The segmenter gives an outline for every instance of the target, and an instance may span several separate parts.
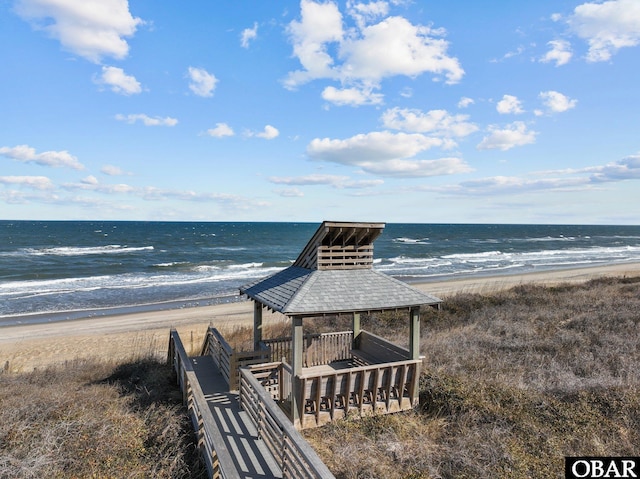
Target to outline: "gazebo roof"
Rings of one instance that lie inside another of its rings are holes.
[[[273,310],[291,316],[301,315],[308,316],[345,312],[388,310],[407,308],[425,305],[434,305],[440,303],[440,299],[422,292],[403,282],[371,269],[339,270],[314,270],[292,266],[266,278],[242,287],[240,292]]]
[[[403,282],[372,269],[373,259],[373,242],[382,232],[385,223],[365,223],[323,222],[292,266],[263,279],[248,284],[240,288],[241,293],[273,310],[291,316],[311,316],[344,312],[391,310],[438,304],[440,299],[420,291]]]

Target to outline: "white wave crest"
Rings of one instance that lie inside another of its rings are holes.
[[[75,256],[90,255],[113,254],[118,254],[145,251],[150,251],[154,250],[154,246],[133,247],[118,245],[105,245],[107,246],[89,247],[59,247],[35,249],[29,248],[21,251],[29,255],[38,256],[50,255],[55,256]]]

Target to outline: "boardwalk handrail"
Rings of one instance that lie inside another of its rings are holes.
[[[271,395],[253,374],[250,367],[240,369],[240,391],[241,405],[246,411],[254,423],[259,435],[271,451],[282,471],[284,479],[336,479],[308,443],[294,427],[290,420],[274,401]],[[270,363],[257,366],[262,370],[271,367],[277,370],[283,363]]]
[[[213,357],[214,362],[227,382],[230,391],[237,391],[239,388],[239,368],[250,365],[263,363],[269,361],[269,350],[266,349],[257,351],[235,351],[228,343],[217,329],[213,327],[209,327],[206,334],[202,350],[201,355],[209,355]]]
[[[192,363],[188,356],[181,340],[176,330],[172,329],[170,335],[168,354],[168,362],[173,365],[177,376],[177,381],[183,393],[183,398],[186,405],[195,430],[199,449],[202,454],[211,478],[240,479],[239,475],[229,451],[227,448],[195,374]]]

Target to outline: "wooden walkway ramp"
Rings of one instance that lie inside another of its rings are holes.
[[[173,329],[170,334],[168,361],[172,365],[195,431],[198,447],[207,466],[209,477],[227,479],[277,478],[288,479],[336,479],[274,401],[272,396],[250,370],[245,368],[235,369],[242,376],[240,395],[229,390],[228,378],[233,376],[227,367],[227,373],[221,372],[219,365],[231,364],[228,357],[221,364],[211,354],[189,357],[177,332]],[[203,351],[208,351],[210,347],[203,347]]]
[[[258,439],[258,432],[246,412],[240,409],[238,394],[227,390],[228,386],[224,378],[215,364],[211,356],[200,356],[191,358],[194,371],[208,405],[217,425],[225,445],[231,457],[240,478],[282,478],[282,472],[263,440]]]

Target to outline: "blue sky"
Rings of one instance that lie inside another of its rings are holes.
[[[395,222],[640,224],[640,0],[515,2],[511,1],[287,1],[241,0],[174,2],[110,0],[0,0],[0,219],[62,219],[246,221],[294,221],[351,220]]]

